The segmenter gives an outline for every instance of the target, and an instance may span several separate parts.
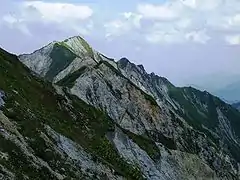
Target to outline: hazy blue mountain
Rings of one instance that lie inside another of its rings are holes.
[[[214,92],[213,93],[226,101],[231,102],[229,103],[234,103],[240,101],[240,81],[236,81],[238,82],[231,83],[231,84],[219,89]]]
[[[233,106],[234,107],[240,110],[240,102],[232,104]]]

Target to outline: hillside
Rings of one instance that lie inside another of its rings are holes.
[[[132,179],[139,179],[141,175],[138,170],[133,167],[128,165],[118,154],[115,148],[107,139],[107,133],[113,132],[115,128],[114,123],[108,116],[93,107],[88,105],[74,96],[67,93],[63,95],[57,93],[51,84],[33,76],[29,70],[20,63],[16,56],[9,54],[1,49],[0,52],[0,81],[1,97],[0,128],[1,126],[0,137],[0,176],[4,179],[93,179],[107,177],[110,179],[122,179],[123,176]]]
[[[135,65],[125,58],[115,61],[94,50],[82,37],[73,37],[60,42],[54,42],[30,54],[21,55],[17,57],[1,50],[0,75],[0,91],[1,121],[0,142],[5,145],[0,147],[0,174],[9,179],[71,179],[159,179],[163,180],[196,179],[239,179],[240,145],[240,113],[235,109],[209,93],[200,91],[190,87],[180,88],[176,87],[165,78],[157,76],[153,73],[148,74],[142,65]]]

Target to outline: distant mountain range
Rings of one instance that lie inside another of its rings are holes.
[[[236,103],[234,103],[233,106],[234,107],[240,110],[240,102]]]
[[[218,90],[212,93],[215,94],[217,96],[230,103],[233,103],[240,102],[240,81],[236,81],[238,82],[231,83],[231,84],[224,87]]]

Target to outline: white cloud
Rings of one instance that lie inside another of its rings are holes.
[[[188,18],[184,19],[180,19],[180,20],[176,22],[176,28],[183,29],[185,29],[191,26],[192,20]]]
[[[155,43],[183,43],[187,42],[204,43],[208,42],[212,38],[207,34],[214,34],[213,31],[224,31],[227,29],[236,30],[236,29],[240,23],[240,18],[237,14],[238,9],[234,8],[234,5],[231,5],[233,11],[229,11],[229,4],[224,0],[170,0],[156,4],[143,4],[141,3],[137,5],[135,11],[124,13],[125,19],[120,18],[107,23],[108,35],[115,36],[119,36],[127,33],[131,34],[136,32],[136,27],[139,27],[140,31],[148,42]],[[229,0],[231,3],[237,5],[237,0]]]
[[[151,43],[158,44],[156,43],[163,44],[165,43],[172,44],[188,42],[192,42],[197,43],[204,44],[211,39],[206,33],[205,31],[196,31],[186,32],[177,30],[173,28],[172,29],[170,28],[167,30],[161,30],[161,28],[158,29],[149,33],[145,36],[146,40]]]
[[[5,23],[9,28],[13,28],[11,29],[15,28],[19,30],[24,34],[30,36],[32,35],[28,28],[27,28],[25,24],[22,23],[23,20],[21,19],[16,18],[14,15],[8,14],[4,16],[3,16],[2,20],[4,24]]]
[[[236,34],[238,35],[228,35],[225,37],[225,41],[230,45],[240,45],[240,34]]]
[[[140,28],[141,25],[140,22],[142,18],[142,15],[137,14],[130,12],[127,12],[123,13],[123,15],[125,19],[126,20],[131,22],[129,23],[132,23],[135,27]]]
[[[238,14],[236,14],[231,17],[226,18],[229,26],[232,27],[237,27],[235,26],[240,27],[240,13]]]
[[[1,15],[2,19],[0,23],[8,24],[9,27],[18,29],[25,34],[31,34],[31,28],[36,24],[41,27],[52,27],[58,30],[74,34],[79,33],[84,35],[96,32],[96,34],[105,33],[106,38],[112,38],[122,36],[135,37],[132,39],[142,41],[143,39],[153,43],[186,43],[191,42],[200,43],[204,43],[208,42],[210,38],[214,40],[215,36],[221,39],[226,36],[225,41],[231,39],[228,34],[240,33],[240,0],[169,0],[154,4],[148,3],[137,3],[134,10],[125,12],[111,11],[112,14],[108,14],[103,16],[93,11],[90,6],[76,3],[58,3],[43,1],[29,1],[16,2],[17,6],[13,7],[12,14]],[[115,17],[106,21],[105,17],[110,18]],[[101,3],[98,8],[101,10]]]
[[[93,24],[90,19],[93,14],[93,10],[89,6],[76,4],[66,3],[53,3],[41,1],[26,1],[22,2],[18,2],[14,8],[14,13],[10,14],[5,14],[1,20],[10,27],[20,30],[23,33],[29,35],[31,34],[29,26],[32,24],[36,24],[40,25],[47,24],[63,31],[74,31],[75,33],[88,34],[93,28]]]
[[[164,20],[171,20],[177,18],[179,14],[178,15],[177,9],[175,9],[169,4],[160,5],[144,4],[139,4],[137,7],[137,12],[143,16],[143,18],[149,19]]]
[[[224,3],[224,0],[181,0],[182,3],[186,6],[193,9],[204,11],[208,11],[213,10],[217,8],[223,3]]]
[[[89,7],[85,5],[79,5],[67,3],[54,3],[39,1],[27,1],[29,2],[24,2],[23,5],[24,10],[28,9],[29,8],[33,8],[37,10],[40,14],[41,19],[45,21],[51,21],[61,23],[66,21],[83,20],[84,20],[92,16],[93,12],[93,10]]]
[[[222,16],[218,15],[219,16],[212,16],[212,17],[208,22],[209,27],[210,27],[216,30],[231,31],[236,31],[236,30],[240,31],[240,11],[235,13],[230,13],[226,15]]]
[[[136,9],[136,13],[142,15],[143,22],[148,22],[148,26],[144,27],[146,32],[145,36],[147,41],[153,43],[182,43],[187,42],[204,43],[208,42],[212,38],[207,34],[214,34],[214,32],[220,32],[219,36],[225,36],[226,33],[232,31],[236,31],[240,32],[240,1],[236,0],[191,0],[170,0],[165,2],[157,4],[141,4],[137,5]]]
[[[120,18],[116,20],[111,21],[104,24],[105,32],[106,30],[106,35],[104,35],[108,38],[114,36],[119,36],[125,34],[129,32],[133,29],[139,29],[141,28],[141,24],[140,22],[142,18],[142,16],[141,15],[130,12],[124,12],[126,13],[122,13]]]
[[[186,36],[185,36],[187,40],[199,43],[204,44],[211,39],[206,33],[205,31],[193,31],[191,32],[186,34]]]
[[[129,24],[124,22],[121,20],[116,20],[109,22],[104,25],[104,26],[106,30],[106,37],[117,36],[122,35],[122,33],[124,33],[129,30],[130,30],[130,28]]]
[[[20,24],[17,26],[17,30],[18,29],[24,34],[28,36],[32,36],[32,34],[26,25],[22,24]]]
[[[165,22],[165,23],[160,22],[156,22],[149,28],[145,36],[145,38],[148,42],[156,44],[157,43],[163,44],[166,43],[170,44],[173,43],[181,43],[185,40],[183,31],[180,30],[176,27],[172,26],[172,23]]]
[[[167,43],[180,43],[184,41],[184,36],[181,32],[174,30],[168,32],[162,31],[157,31],[150,33],[146,35],[146,40],[151,43],[158,44],[158,43],[162,44]]]
[[[2,17],[4,18],[2,18],[4,22],[8,23],[9,24],[13,24],[18,22],[18,21],[13,15],[9,14],[6,15]]]

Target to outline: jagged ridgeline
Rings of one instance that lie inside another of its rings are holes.
[[[235,180],[239,179],[240,145],[240,115],[239,111],[208,93],[199,91],[190,87],[180,88],[174,86],[168,80],[153,73],[148,74],[142,65],[135,65],[125,58],[115,61],[94,50],[82,37],[73,37],[61,42],[54,42],[30,54],[25,54],[17,57],[2,50],[0,52],[0,104],[1,108],[0,117],[0,178],[11,179],[149,179],[158,180],[229,179]]]

